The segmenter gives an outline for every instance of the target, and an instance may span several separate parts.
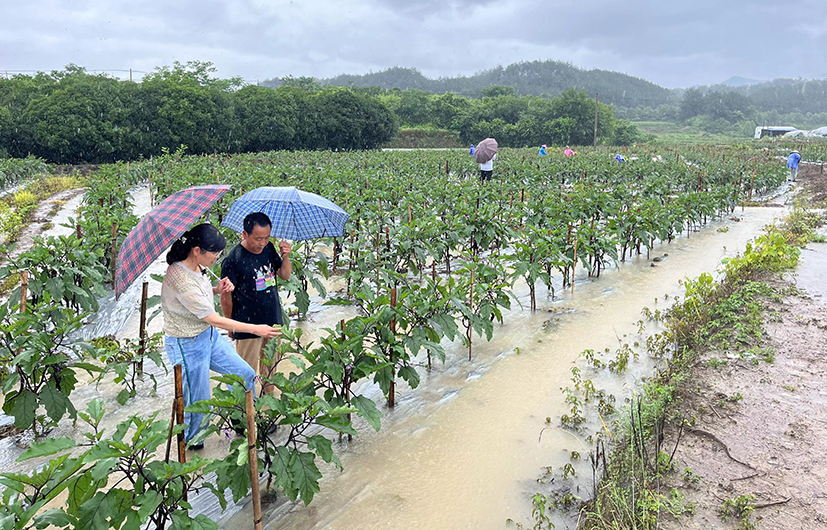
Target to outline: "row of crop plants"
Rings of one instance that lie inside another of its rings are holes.
[[[111,432],[98,431],[105,410],[101,401],[92,401],[85,412],[75,411],[70,396],[77,383],[76,370],[87,370],[97,378],[114,376],[125,388],[124,400],[136,395],[135,367],[147,355],[160,362],[157,351],[131,342],[116,346],[68,340],[96,305],[110,276],[114,251],[137,221],[125,191],[138,182],[149,181],[156,203],[181,188],[208,183],[231,183],[234,188],[209,215],[218,224],[235,197],[262,185],[293,186],[328,197],[351,213],[344,237],[295,244],[291,257],[295,273],[286,287],[303,317],[309,307],[310,286],[327,298],[320,277],[343,276],[347,287],[327,303],[355,305],[360,315],[340,323],[310,349],[302,345],[300,330],[285,329],[285,339],[269,348],[272,373],[267,379],[280,390],[279,396],[263,395],[256,401],[258,433],[280,428],[280,437],[259,436],[259,468],[268,476],[268,485],[309,504],[320,485],[317,458],[338,464],[331,440],[318,427],[353,436],[353,413],[379,430],[382,413],[372,400],[353,391],[361,380],[373,379],[392,405],[398,380],[416,388],[419,381],[415,358],[445,360],[445,343],[461,339],[471,355],[474,336],[490,338],[515,298],[512,289],[519,278],[529,285],[532,310],[536,308],[536,287],[572,286],[577,269],[593,276],[614,263],[695,230],[712,218],[728,214],[750,195],[771,189],[785,178],[783,165],[750,149],[694,149],[627,152],[628,163],[617,164],[608,151],[583,152],[572,159],[540,158],[519,150],[503,150],[496,164],[496,180],[478,183],[476,166],[467,154],[446,151],[381,153],[277,152],[237,156],[186,156],[179,152],[139,163],[102,166],[93,176],[72,236],[49,238],[0,269],[0,278],[27,272],[29,285],[16,289],[0,308],[0,369],[5,412],[15,417],[16,425],[43,434],[63,417],[80,418],[88,426],[81,440],[55,439],[31,447],[25,459],[60,454],[31,474],[0,474],[4,489],[0,518],[3,528],[58,527],[194,526],[216,527],[207,517],[188,520],[186,499],[205,473],[216,471],[217,481],[207,485],[223,505],[227,488],[238,501],[251,491],[246,441],[234,439],[229,456],[222,460],[195,458],[188,464],[156,460],[154,455],[171,433],[165,413],[131,418]],[[212,400],[192,405],[191,411],[213,411],[215,420],[203,436],[222,430],[245,414],[241,384],[233,392],[217,389]],[[59,508],[41,509],[68,489],[71,498]],[[296,364],[289,376],[274,369],[283,362]],[[322,243],[334,249],[332,259],[319,250]]]

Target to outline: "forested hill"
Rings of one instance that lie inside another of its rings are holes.
[[[762,111],[776,111],[782,113],[822,113],[827,112],[827,79],[816,80],[796,79],[780,79],[734,87],[726,85],[711,85],[695,87],[705,94],[711,92],[735,92],[749,97],[752,104]]]
[[[677,101],[670,90],[643,79],[616,72],[595,69],[589,70],[579,68],[569,63],[554,61],[533,61],[516,63],[479,72],[471,76],[448,77],[436,79],[426,78],[418,69],[395,67],[378,72],[361,75],[341,75],[328,79],[321,80],[321,84],[361,87],[377,87],[385,89],[419,89],[435,93],[454,92],[462,96],[479,97],[484,88],[494,85],[512,86],[519,95],[559,95],[567,88],[572,87],[585,90],[591,97],[597,92],[601,101],[619,106],[653,106]],[[263,83],[267,86],[279,85],[278,79]]]

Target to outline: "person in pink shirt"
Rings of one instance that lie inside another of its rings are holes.
[[[575,155],[576,154],[574,150],[573,150],[568,146],[566,146],[566,148],[564,152],[564,156],[569,157],[571,157]]]

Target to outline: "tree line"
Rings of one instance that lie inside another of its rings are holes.
[[[417,89],[384,89],[373,87],[352,89],[374,96],[391,110],[404,128],[433,128],[453,131],[464,144],[476,143],[485,137],[495,137],[500,145],[508,147],[526,147],[543,145],[592,145],[594,137],[595,115],[595,100],[584,91],[573,88],[566,89],[560,96],[519,96],[511,86],[494,85],[484,88],[480,98],[463,97],[451,92],[436,94]],[[642,135],[632,123],[615,118],[614,107],[598,101],[597,139],[600,144],[628,145],[642,139]],[[312,82],[308,77],[288,82],[306,85]]]
[[[751,136],[757,125],[779,125],[792,126],[802,129],[814,129],[827,125],[827,80],[800,80],[777,79],[769,82],[735,87],[720,84],[716,85],[695,87],[681,91],[683,96],[675,103],[667,103],[656,105],[642,105],[617,109],[617,117],[637,121],[657,121],[678,122],[698,127],[708,132],[736,136]]]
[[[284,78],[278,87],[245,86],[240,78],[216,79],[210,75],[216,70],[210,63],[190,62],[184,65],[176,62],[172,67],[158,67],[139,83],[119,80],[103,75],[90,75],[82,68],[71,64],[62,71],[0,79],[0,156],[23,157],[34,155],[54,163],[100,163],[147,158],[185,145],[192,154],[255,152],[273,150],[330,149],[335,150],[372,149],[393,140],[400,126],[447,129],[468,145],[491,136],[507,147],[538,146],[542,144],[581,145],[593,143],[595,102],[584,90],[566,89],[559,97],[519,96],[513,88],[499,85],[484,88],[481,99],[466,98],[450,92],[439,95],[416,89],[347,88],[324,86],[311,78]],[[626,145],[641,139],[634,125],[615,118],[613,107],[599,102],[597,132],[599,142]]]
[[[480,99],[463,98],[450,93],[439,95],[427,95],[419,91],[389,92],[379,97],[401,118],[403,124],[410,126],[430,125],[457,131],[462,142],[472,143],[486,137],[496,137],[501,145],[512,147],[537,146],[543,144],[566,145],[591,145],[594,139],[595,109],[597,104],[597,139],[602,144],[628,145],[642,138],[635,125],[615,118],[613,106],[597,102],[584,91],[572,88],[566,90],[558,97],[517,96],[512,87],[492,86],[485,89]]]
[[[345,150],[374,148],[392,139],[397,132],[397,121],[391,111],[376,98],[347,89],[331,87],[312,92],[292,85],[275,89],[244,85],[240,78],[216,79],[211,76],[215,70],[211,63],[193,62],[182,64],[176,62],[173,66],[157,68],[139,83],[119,80],[102,75],[89,75],[80,67],[70,64],[64,70],[0,80],[0,155],[19,157],[34,155],[55,163],[102,163],[146,158],[185,144],[191,153],[232,153],[284,149],[324,149]]]

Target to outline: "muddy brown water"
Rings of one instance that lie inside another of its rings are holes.
[[[570,384],[571,368],[584,349],[618,348],[618,342],[644,341],[636,334],[643,307],[667,307],[662,295],[677,296],[683,291],[678,281],[717,269],[722,258],[738,251],[766,225],[784,213],[782,209],[747,209],[741,222],[725,221],[698,233],[659,247],[652,255],[669,256],[654,267],[643,258],[633,259],[593,281],[583,278],[576,284],[574,294],[558,291],[558,298],[538,300],[539,312],[509,311],[490,344],[476,339],[474,359],[469,363],[461,346],[449,348],[447,364],[424,374],[421,387],[403,391],[395,410],[386,410],[381,433],[366,433],[348,447],[340,447],[344,472],[328,469],[320,492],[310,506],[287,504],[267,507],[267,529],[329,528],[502,528],[508,518],[528,523],[531,494],[545,489],[538,482],[548,465],[559,471],[568,462],[571,450],[588,453],[582,440],[559,427],[559,416],[567,411],[559,388]],[[620,402],[634,391],[634,379],[650,374],[651,364],[642,359],[631,367],[632,382],[594,373],[595,384],[618,394]],[[245,528],[251,519],[250,505],[221,523],[228,528]],[[575,465],[581,478],[590,474],[588,464],[582,461]],[[527,290],[524,285],[515,292],[527,307]],[[587,481],[582,483],[577,496],[586,497]],[[552,428],[544,431],[549,416]]]
[[[700,232],[656,247],[651,256],[669,256],[655,265],[639,256],[602,273],[597,281],[580,274],[573,294],[558,287],[555,299],[545,295],[545,289],[538,289],[538,312],[532,313],[514,304],[490,342],[475,336],[472,362],[461,344],[447,344],[447,362],[429,371],[420,367],[422,382],[417,390],[398,384],[397,407],[388,410],[376,386],[366,382],[356,390],[376,400],[385,415],[379,434],[357,419],[358,436],[349,444],[335,444],[345,471],[325,468],[320,492],[310,506],[280,501],[264,505],[266,528],[502,528],[508,518],[528,524],[531,494],[544,490],[538,480],[548,465],[559,472],[573,449],[586,456],[588,449],[581,439],[559,426],[559,416],[567,411],[559,388],[570,384],[571,369],[583,349],[617,348],[620,342],[644,341],[636,332],[643,307],[667,307],[662,295],[681,295],[680,280],[718,269],[721,259],[739,251],[769,223],[783,215],[783,208],[748,208],[735,214],[743,220],[714,222]],[[143,384],[139,396],[122,407],[109,405],[108,429],[132,414],[161,410],[165,419],[172,396],[171,376],[151,364],[146,368],[160,380],[157,396],[149,396],[149,384]],[[242,502],[222,514],[209,493],[193,500],[195,511],[208,514],[224,528],[243,529],[251,525],[251,504]],[[596,385],[618,394],[620,402],[634,391],[635,380],[650,374],[652,365],[643,355],[624,379],[592,373]],[[339,307],[324,308],[316,303],[307,322],[296,324],[306,330],[306,340],[314,340],[327,328],[352,315],[352,309]],[[0,440],[0,467],[9,471],[26,471],[43,461],[14,462],[24,449],[17,444],[26,441],[17,436]],[[99,386],[84,385],[71,396],[79,410],[86,401],[99,397],[112,405],[119,388],[109,381]],[[128,317],[120,327],[119,336],[137,337],[137,298],[127,299]],[[51,436],[79,436],[81,428],[63,420]],[[220,457],[228,442],[209,439],[203,456]],[[514,293],[527,309],[528,288],[518,283]],[[580,476],[591,475],[587,462],[575,464]],[[161,330],[161,315],[150,323],[150,332]],[[148,202],[140,193],[135,197],[139,208],[148,208]],[[156,273],[166,269],[161,259],[149,268]],[[150,281],[150,295],[160,291],[160,284]],[[586,497],[586,491],[574,491],[579,496]]]

